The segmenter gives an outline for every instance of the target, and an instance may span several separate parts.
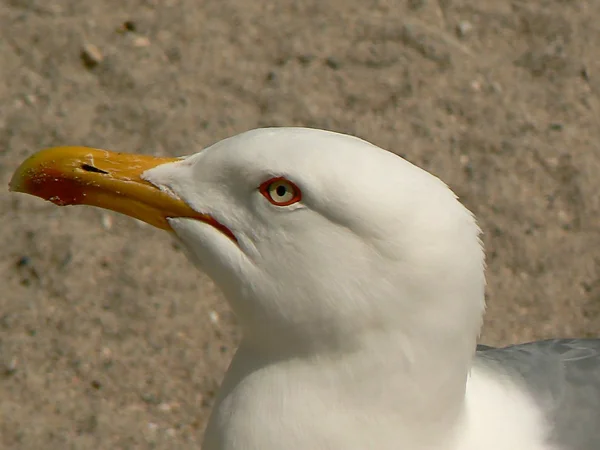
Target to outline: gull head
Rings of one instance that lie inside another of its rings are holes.
[[[393,334],[414,340],[449,339],[464,335],[473,349],[483,314],[484,262],[478,228],[472,215],[441,180],[398,156],[358,138],[320,130],[300,128],[257,129],[223,140],[191,156],[180,158],[154,158],[75,147],[52,149],[23,163],[11,181],[11,189],[36,195],[61,204],[81,203],[113,209],[173,232],[193,261],[210,276],[226,296],[244,331],[245,339],[263,349],[295,348],[298,352],[350,349],[366,345],[378,336]]]
[[[320,130],[283,128],[253,130],[222,141],[188,158],[149,170],[142,176],[149,182],[181,199],[195,210],[211,217],[214,221],[201,221],[190,218],[169,218],[169,224],[192,258],[218,285],[226,295],[247,333],[265,345],[291,344],[299,347],[360,345],[362,338],[393,330],[411,333],[425,324],[438,328],[447,322],[448,315],[455,318],[454,325],[480,327],[483,292],[483,257],[474,218],[440,180],[403,159],[358,138]]]

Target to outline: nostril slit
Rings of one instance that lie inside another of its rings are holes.
[[[89,172],[99,173],[104,174],[108,174],[108,172],[95,167],[88,164],[82,164],[81,167],[82,170]]]

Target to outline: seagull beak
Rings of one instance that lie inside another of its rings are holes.
[[[15,172],[9,184],[9,191],[26,193],[48,200],[60,206],[84,204],[112,210],[136,218],[161,229],[172,231],[166,219],[172,217],[194,218],[208,222],[211,218],[197,212],[179,198],[158,188],[141,178],[144,172],[162,164],[175,162],[180,159],[113,152],[83,147],[57,147],[40,151],[23,162]]]

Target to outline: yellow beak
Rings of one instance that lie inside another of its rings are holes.
[[[161,190],[140,177],[144,172],[159,165],[178,161],[178,158],[162,158],[142,155],[119,153],[83,147],[57,147],[38,152],[23,162],[15,172],[9,184],[9,190],[34,195],[50,201],[60,206],[81,204],[95,206],[111,210],[131,216],[159,228],[172,231],[166,219],[170,217],[182,217],[208,221],[212,219],[194,210],[183,201]]]

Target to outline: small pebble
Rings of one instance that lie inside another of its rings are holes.
[[[122,23],[117,27],[116,32],[120,34],[133,33],[137,32],[137,26],[135,22],[131,20],[126,20],[126,21]]]
[[[16,358],[12,358],[6,365],[5,363],[5,374],[8,375],[13,375],[17,370],[17,360]]]
[[[568,224],[570,221],[570,217],[568,213],[564,210],[559,210],[558,213],[558,218],[560,222],[564,225],[564,224]]]
[[[546,162],[550,168],[555,169],[558,167],[560,162],[558,158],[556,157],[550,157],[546,159]]]
[[[167,412],[171,411],[172,409],[171,405],[168,403],[162,403],[158,405],[158,408],[160,411]]]
[[[209,313],[209,320],[215,325],[219,323],[219,316],[217,312],[213,310],[212,309]]]
[[[81,58],[85,66],[91,69],[94,68],[103,61],[104,57],[102,53],[98,47],[90,43],[84,45],[81,51]]]
[[[101,351],[102,358],[106,361],[108,361],[112,359],[112,351],[107,347],[103,347]]]
[[[28,94],[24,96],[24,100],[27,105],[34,105],[37,101],[37,97],[33,94]]]
[[[478,92],[480,92],[482,88],[482,84],[480,80],[473,80],[471,83],[471,87],[473,91]]]
[[[150,41],[147,37],[141,36],[137,36],[133,41],[133,45],[136,47],[147,47],[150,45]]]
[[[457,36],[465,38],[473,29],[473,25],[469,22],[465,20],[463,20],[458,23],[456,27]]]
[[[136,22],[130,21],[132,20],[128,20],[123,23],[122,27],[125,31],[134,32],[136,31],[137,27],[135,23]]]

